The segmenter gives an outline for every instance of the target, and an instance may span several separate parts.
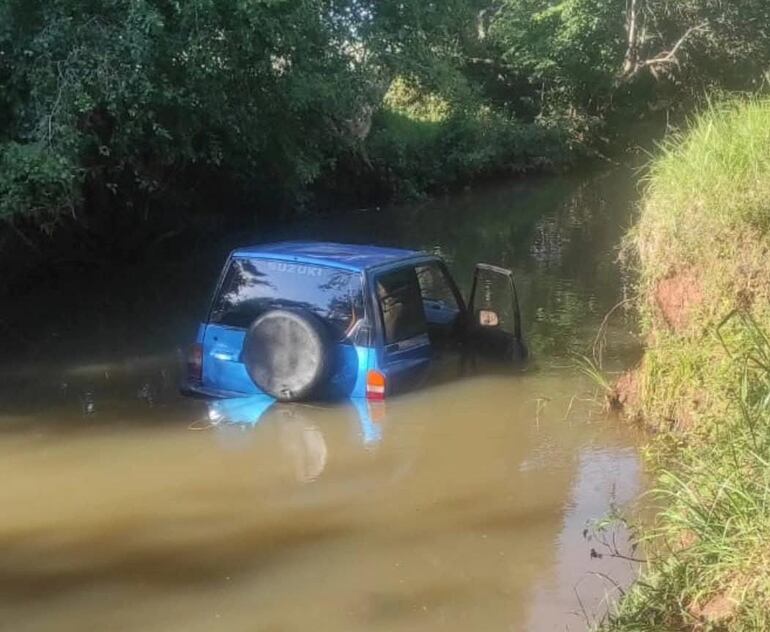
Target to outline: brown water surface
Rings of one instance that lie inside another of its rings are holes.
[[[330,238],[426,248],[444,254],[462,285],[467,285],[475,260],[506,265],[515,269],[534,360],[524,373],[495,372],[453,380],[379,404],[269,405],[256,398],[227,403],[189,400],[176,395],[177,350],[192,337],[226,248],[244,239],[240,236],[162,268],[139,264],[128,269],[64,277],[14,298],[0,317],[14,339],[0,362],[0,629],[17,631],[150,630],[584,630],[636,571],[584,531],[614,507],[629,508],[643,488],[637,433],[618,420],[604,415],[593,399],[594,385],[575,367],[574,353],[589,353],[604,315],[625,296],[614,253],[636,197],[630,175],[617,171],[585,180],[553,178],[491,187],[400,209],[318,220],[287,227],[281,236]],[[637,351],[622,312],[608,322],[605,365],[619,371],[634,361]]]

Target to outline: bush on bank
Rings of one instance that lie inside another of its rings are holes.
[[[326,197],[333,205],[362,206],[416,199],[435,193],[442,193],[486,179],[535,173],[563,171],[571,167],[580,159],[599,155],[592,147],[601,124],[597,118],[577,113],[541,115],[527,121],[501,108],[491,107],[461,78],[447,92],[453,95],[451,99],[404,76],[396,76],[382,100],[382,107],[374,112],[365,138],[343,158],[333,163],[313,189],[317,201]]]
[[[653,164],[639,222],[628,237],[627,250],[638,264],[643,331],[649,348],[634,380],[636,390],[631,411],[661,432],[649,451],[658,470],[654,495],[662,511],[647,531],[649,562],[640,580],[621,602],[606,627],[611,630],[770,630],[770,349],[770,239],[770,99],[735,100],[712,106],[697,118],[687,133],[667,144]]]
[[[585,148],[580,148],[574,132],[562,121],[525,123],[505,114],[485,108],[472,112],[454,112],[442,120],[429,121],[412,118],[402,111],[386,109],[378,114],[371,136],[367,139],[366,152],[375,172],[380,174],[395,198],[404,199],[494,175],[522,174],[537,171],[551,171],[566,167]]]

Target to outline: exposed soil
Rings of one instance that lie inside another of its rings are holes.
[[[698,543],[699,539],[696,533],[688,529],[684,529],[679,533],[678,538],[678,550],[683,551],[691,548]]]
[[[724,624],[735,616],[737,601],[724,594],[719,594],[713,597],[702,606],[697,603],[693,603],[689,608],[690,614],[696,618],[699,623],[694,626],[693,629],[699,631],[707,629],[712,629],[714,625]]]
[[[638,408],[640,401],[640,369],[636,368],[625,373],[619,378],[608,397],[610,409],[618,411],[622,411],[628,414],[633,414]]]
[[[685,331],[690,323],[693,311],[702,303],[704,297],[700,281],[696,273],[691,268],[673,274],[659,282],[654,293],[655,303],[663,320],[674,333],[681,333]]]

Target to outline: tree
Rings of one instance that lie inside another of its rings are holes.
[[[0,214],[41,213],[56,215],[66,211],[84,218],[91,211],[142,210],[162,200],[168,202],[192,185],[193,191],[205,190],[205,182],[238,182],[264,199],[277,201],[313,180],[347,140],[341,132],[367,99],[363,70],[345,46],[350,27],[334,18],[344,3],[319,0],[241,2],[237,0],[136,0],[126,4],[97,0],[3,0],[0,39],[1,122],[0,127]]]
[[[443,104],[455,123],[433,146],[460,164],[456,152],[466,151],[475,135],[457,131],[483,127],[483,138],[539,138],[537,129],[524,130],[522,124],[555,130],[568,146],[586,142],[585,130],[611,114],[621,100],[629,112],[643,111],[663,93],[691,97],[711,88],[756,88],[770,68],[770,3],[761,0],[338,0],[0,0],[0,217],[30,216],[47,226],[68,216],[83,224],[114,217],[144,218],[154,209],[227,206],[249,211],[300,206],[320,177],[333,173],[341,159],[353,174],[368,164],[363,147],[393,79]],[[487,147],[472,160],[494,171],[506,148]],[[396,126],[386,129],[380,116],[379,145],[397,147],[387,136]],[[515,155],[532,155],[522,144]]]
[[[748,87],[770,67],[770,5],[763,0],[737,0],[730,2],[718,0],[681,0],[673,3],[665,0],[626,0],[626,49],[622,69],[618,76],[619,83],[632,81],[647,70],[657,81],[665,78],[699,89],[708,84],[723,84],[729,87]]]
[[[492,38],[499,47],[501,58],[512,72],[524,75],[544,106],[559,108],[571,107],[596,109],[611,89],[611,79],[622,53],[622,16],[616,3],[603,0],[564,0],[557,2],[542,0],[506,0],[495,12],[489,31]]]

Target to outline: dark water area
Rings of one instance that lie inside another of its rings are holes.
[[[626,291],[615,260],[621,235],[629,225],[637,194],[635,177],[630,170],[619,170],[586,178],[538,178],[491,186],[409,206],[360,211],[296,222],[277,230],[222,235],[215,233],[170,257],[156,257],[129,265],[119,258],[74,266],[55,264],[37,273],[28,283],[16,285],[10,294],[3,294],[0,309],[0,351],[14,369],[33,367],[39,362],[46,367],[82,365],[172,353],[193,338],[199,319],[206,313],[212,290],[228,252],[239,245],[286,239],[316,239],[417,248],[439,253],[447,259],[458,282],[467,291],[475,262],[484,261],[514,268],[521,295],[530,344],[541,353],[563,355],[586,347],[580,328],[595,326],[597,313],[610,308]]]
[[[0,317],[0,491],[0,630],[156,630],[431,629],[582,630],[636,571],[626,560],[590,554],[602,546],[584,536],[585,525],[616,506],[630,508],[644,486],[637,431],[600,411],[592,382],[576,367],[575,355],[590,354],[603,323],[604,368],[612,372],[630,367],[640,355],[631,317],[619,310],[605,323],[605,315],[629,293],[616,261],[620,238],[632,220],[638,192],[632,172],[618,170],[586,177],[533,179],[475,189],[414,205],[310,219],[264,234],[215,235],[178,255],[134,263],[54,269],[2,298]],[[259,406],[248,401],[214,403],[183,398],[176,392],[182,348],[192,340],[228,251],[235,246],[270,240],[307,238],[419,248],[443,255],[465,291],[477,260],[509,267],[515,272],[533,363],[521,374],[476,375],[394,398],[375,408],[364,404]]]

